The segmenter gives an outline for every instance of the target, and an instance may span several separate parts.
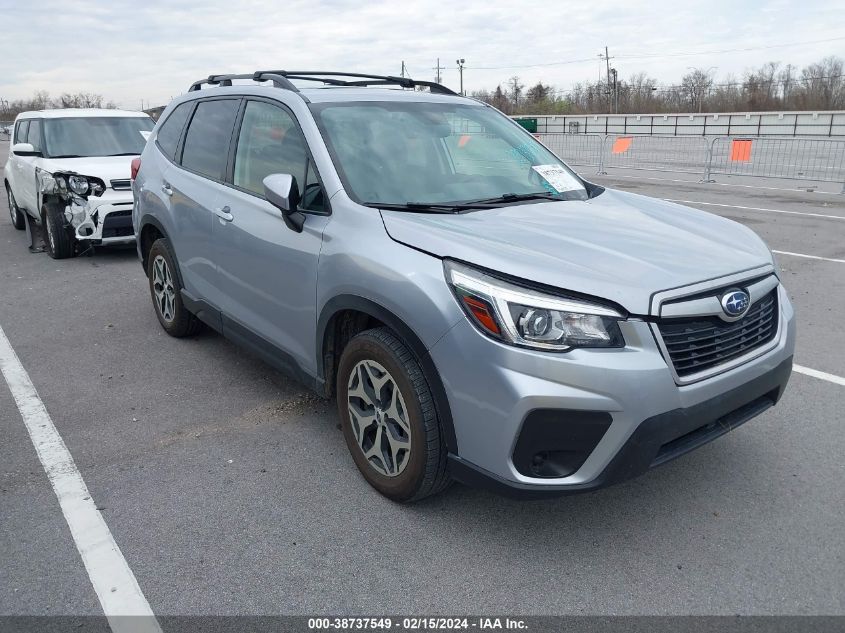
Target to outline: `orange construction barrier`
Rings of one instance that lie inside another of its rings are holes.
[[[632,144],[632,137],[621,137],[616,139],[613,145],[612,150],[612,154],[620,154],[626,152]]]
[[[739,140],[736,139],[732,140],[731,149],[730,160],[736,162],[747,162],[751,160],[752,140]]]

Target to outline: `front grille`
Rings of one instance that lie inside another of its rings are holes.
[[[112,212],[105,216],[102,232],[102,238],[129,237],[134,234],[131,217],[132,209],[126,209]]]
[[[131,189],[131,184],[130,179],[117,179],[109,181],[114,190],[127,190]]]
[[[686,377],[718,366],[766,344],[776,336],[778,323],[777,288],[754,304],[742,319],[729,324],[717,317],[664,319],[658,323],[660,334],[678,377]]]

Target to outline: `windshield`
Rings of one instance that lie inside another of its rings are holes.
[[[47,157],[96,157],[122,155],[139,155],[143,150],[146,140],[140,132],[153,130],[154,122],[148,117],[82,117],[78,118],[67,118],[45,119],[45,148]]]
[[[493,203],[522,198],[586,199],[587,195],[582,182],[558,158],[505,116],[491,108],[480,105],[418,102],[389,102],[315,103],[312,110],[349,195],[359,203],[375,205],[444,205],[476,202]]]

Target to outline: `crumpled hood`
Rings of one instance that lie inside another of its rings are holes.
[[[599,297],[616,302],[634,314],[648,314],[651,297],[653,293],[772,264],[771,254],[763,241],[745,226],[709,213],[654,198],[609,189],[591,200],[532,203],[452,215],[382,210],[386,230],[394,240],[441,257],[450,257],[506,274],[570,291]]]
[[[131,162],[135,156],[112,156],[110,157],[93,157],[45,159],[42,164],[42,168],[51,173],[64,172],[73,172],[81,175],[101,178],[107,187],[111,187],[110,180],[129,180],[131,173]]]

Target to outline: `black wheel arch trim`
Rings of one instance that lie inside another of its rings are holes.
[[[431,390],[449,453],[458,455],[458,447],[456,434],[446,391],[439,373],[425,345],[413,330],[397,315],[383,306],[373,301],[357,295],[339,295],[329,300],[321,310],[317,325],[316,351],[318,379],[328,384],[328,378],[325,374],[325,343],[328,324],[335,315],[345,310],[356,310],[377,319],[396,332],[410,348],[420,365]]]
[[[144,269],[146,274],[147,270],[146,253],[140,252],[141,241],[144,230],[147,226],[154,226],[169,243],[171,252],[177,261],[177,272],[180,276],[179,280],[181,285],[181,275],[178,264],[178,258],[175,247],[167,232],[159,220],[154,215],[146,214],[141,217],[136,237],[138,241],[139,255],[141,259],[141,264]]]

